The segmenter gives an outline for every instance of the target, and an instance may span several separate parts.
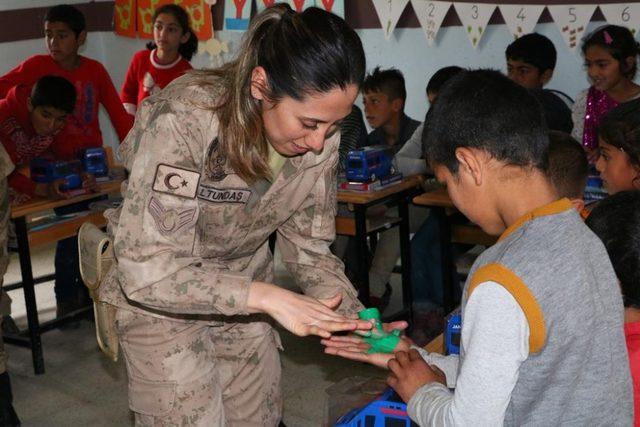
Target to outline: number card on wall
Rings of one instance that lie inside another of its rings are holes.
[[[384,32],[386,39],[389,39],[394,30],[401,15],[409,1],[410,0],[372,0]]]
[[[440,1],[420,0],[411,0],[412,5],[430,46],[434,43],[444,18],[449,10],[452,3]]]
[[[343,18],[344,20],[344,0],[315,0],[315,6],[323,9],[334,14]]]
[[[487,24],[497,6],[494,4],[468,3],[453,3],[455,9],[471,42],[473,47],[477,47],[486,29]]]
[[[640,24],[640,3],[626,3],[622,4],[603,4],[599,6],[607,22],[607,23],[620,26],[624,26],[630,29],[633,34],[635,35]]]
[[[499,5],[498,7],[502,15],[509,30],[514,37],[516,39],[525,34],[532,33],[536,25],[545,6],[543,5]]]
[[[114,6],[114,29],[117,35],[136,38],[136,0],[116,0]]]
[[[563,5],[547,6],[569,49],[573,51],[578,45],[586,29],[587,25],[595,10],[596,5],[583,5]]]
[[[226,0],[224,7],[224,26],[225,30],[240,31],[245,31],[248,27],[250,19],[251,5],[251,0]]]

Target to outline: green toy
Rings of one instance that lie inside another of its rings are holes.
[[[371,346],[367,353],[392,353],[396,347],[400,339],[401,330],[395,330],[390,333],[384,331],[382,325],[380,311],[376,308],[369,308],[359,312],[358,315],[361,320],[374,320],[374,325],[371,331],[369,331],[365,334],[363,339]]]

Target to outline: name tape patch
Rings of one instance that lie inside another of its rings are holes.
[[[200,174],[193,171],[164,164],[158,164],[153,186],[154,191],[191,199],[195,198],[198,190],[198,186],[200,179]]]
[[[215,203],[247,203],[251,195],[251,190],[243,189],[220,189],[200,184],[198,188],[197,197],[203,200]]]

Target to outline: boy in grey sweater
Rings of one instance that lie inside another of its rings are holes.
[[[602,244],[584,224],[568,199],[557,199],[555,190],[546,176],[548,138],[540,106],[527,91],[495,71],[478,70],[460,73],[443,90],[426,123],[427,155],[438,179],[447,184],[450,196],[460,211],[490,234],[500,235],[499,241],[480,256],[473,266],[463,292],[461,346],[460,356],[445,357],[407,349],[407,343],[401,344],[394,355],[363,355],[363,346],[352,339],[331,339],[326,352],[388,366],[391,372],[387,381],[408,404],[408,413],[419,425],[631,425],[633,416],[631,383],[623,331],[623,306],[615,274]]]

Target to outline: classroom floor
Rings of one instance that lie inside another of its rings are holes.
[[[7,345],[9,356],[8,368],[12,381],[15,407],[24,426],[125,426],[133,424],[133,417],[128,409],[126,372],[123,361],[112,363],[99,352],[95,340],[93,322],[79,321],[77,328],[50,331],[42,335],[46,374],[34,376],[29,349]],[[284,422],[288,427],[322,426],[327,400],[325,390],[343,379],[353,377],[385,377],[385,372],[377,368],[324,355],[317,338],[297,338],[286,332],[280,331],[285,351],[281,353],[283,366]],[[55,301],[52,282],[35,286],[41,321],[55,317]],[[32,259],[35,278],[53,271],[53,246],[32,252]],[[20,290],[12,291],[14,318],[21,327],[26,324],[23,296]],[[19,281],[19,265],[15,253],[5,279],[6,284]],[[398,274],[392,277],[393,294],[389,310],[393,312],[399,305],[400,286]],[[278,283],[291,286],[292,281],[276,262],[276,276],[280,279]]]

